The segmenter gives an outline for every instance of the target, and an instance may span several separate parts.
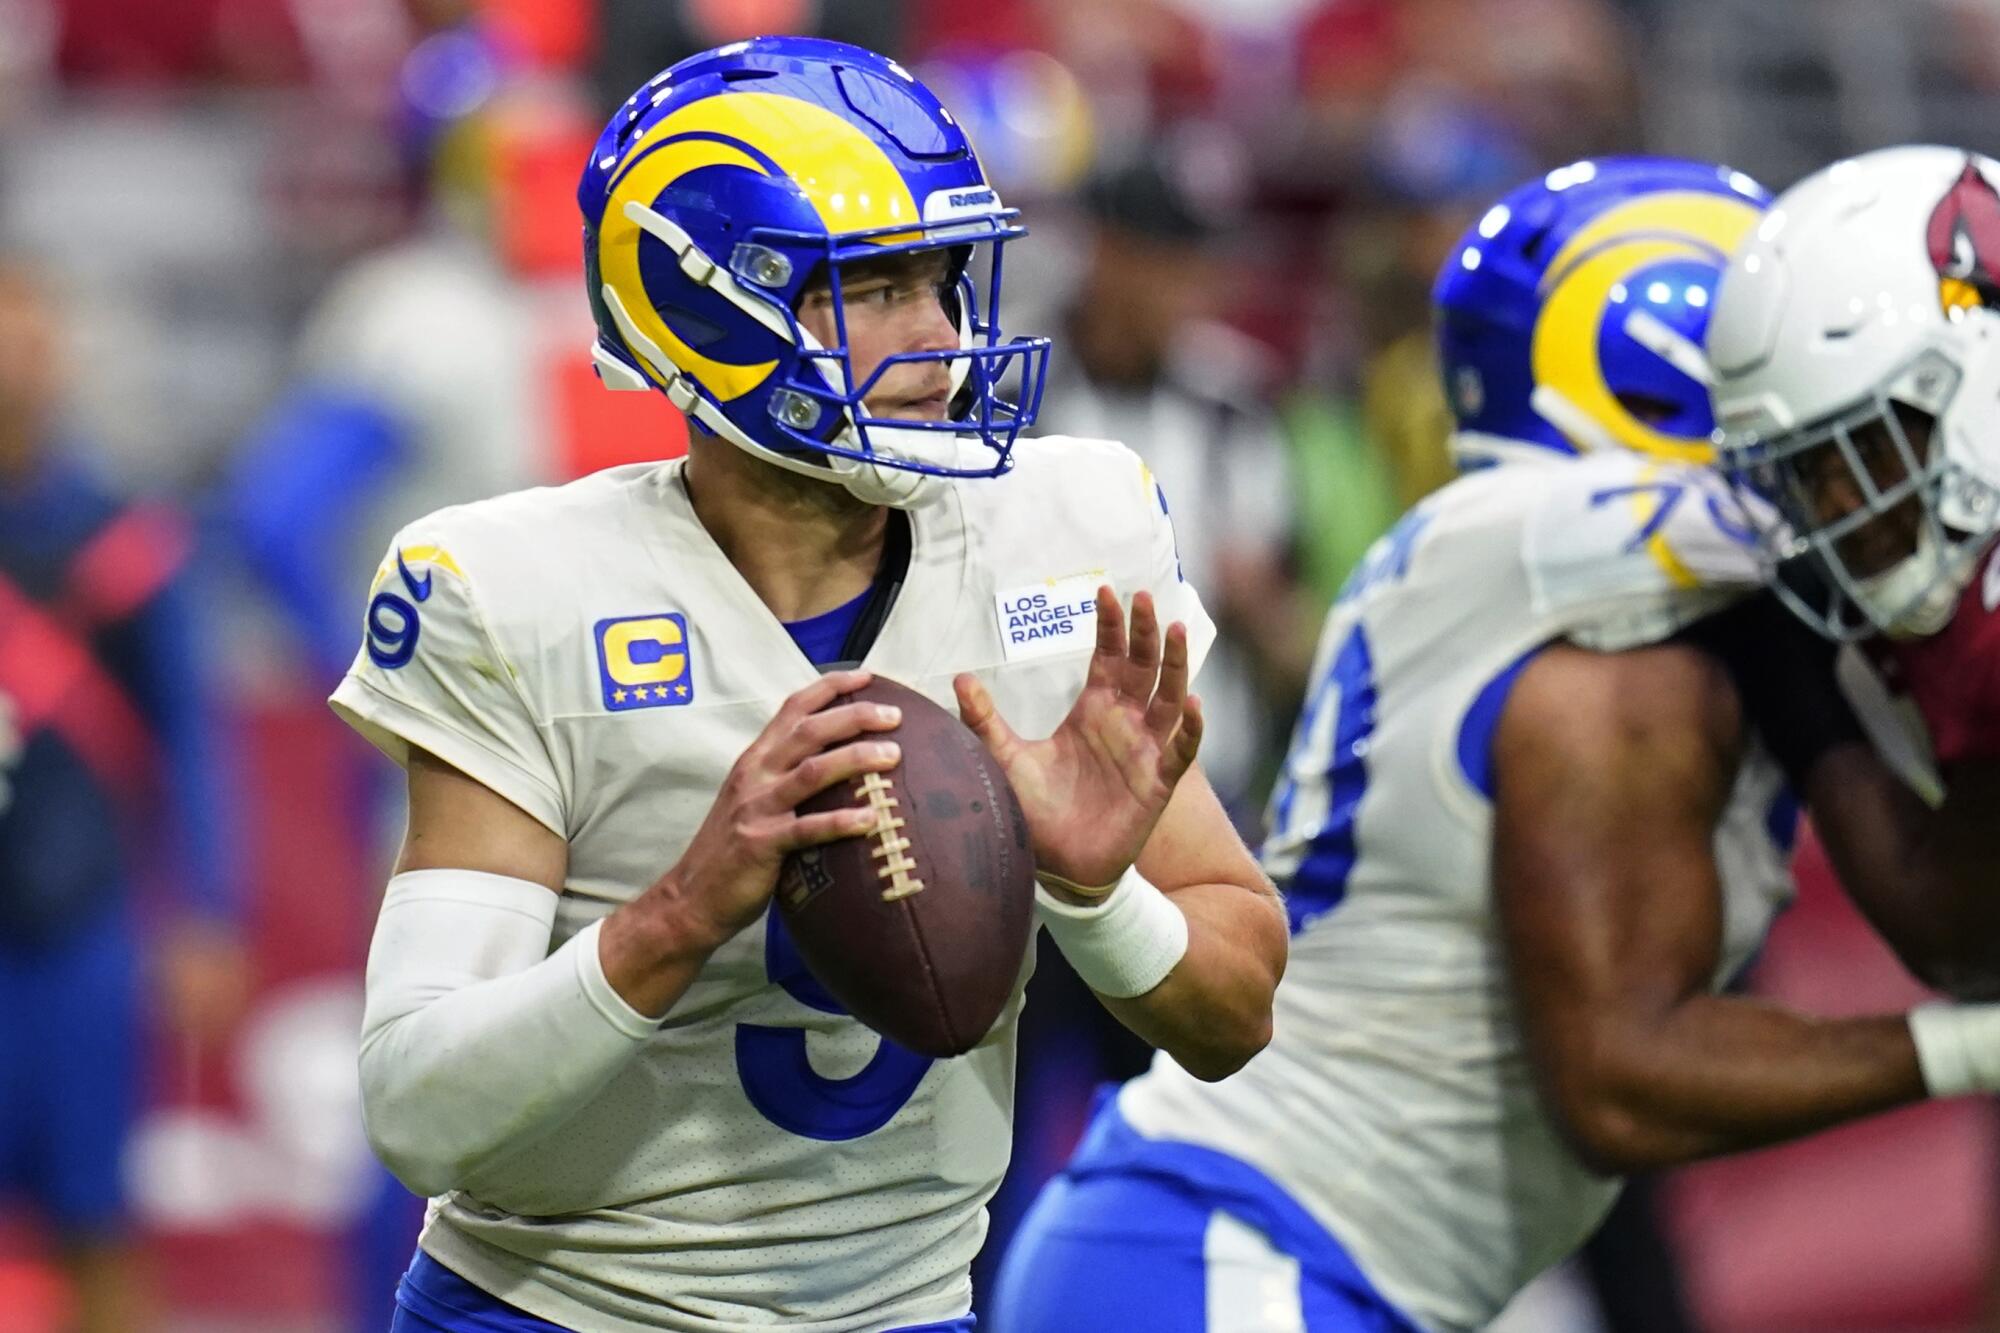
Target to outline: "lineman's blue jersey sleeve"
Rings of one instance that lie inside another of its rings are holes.
[[[520,666],[501,647],[482,602],[482,593],[503,594],[475,586],[472,561],[461,543],[420,523],[398,534],[370,588],[361,651],[329,701],[336,712],[391,758],[407,767],[411,746],[431,753],[501,795],[559,835],[567,836],[564,800],[544,725],[538,720],[519,673]]]

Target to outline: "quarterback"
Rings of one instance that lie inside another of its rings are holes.
[[[983,1043],[958,1060],[920,1058],[864,1029],[807,975],[769,902],[784,853],[867,831],[868,812],[794,813],[807,795],[895,762],[892,711],[840,697],[877,672],[955,706],[1005,767],[1028,815],[1048,932],[1117,1017],[1203,1078],[1226,1076],[1264,1044],[1287,938],[1276,897],[1194,764],[1202,713],[1187,687],[1214,634],[1193,589],[1180,579],[1164,499],[1139,460],[1118,443],[1016,438],[1033,417],[1049,345],[999,330],[1000,250],[1020,233],[950,114],[893,61],[838,43],[768,37],[691,57],[638,89],[597,141],[579,188],[597,367],[610,388],[661,391],[695,428],[685,461],[612,469],[573,484],[442,510],[399,533],[371,589],[364,645],[333,706],[408,770],[409,830],[370,949],[361,1075],[370,1139],[385,1162],[433,1204],[399,1300],[398,1330],[969,1329],[969,1270],[1008,1151],[1016,1000]]]
[[[1695,632],[1760,586],[1752,527],[1715,471],[1702,339],[1725,259],[1759,222],[1766,195],[1727,169],[1650,158],[1577,162],[1513,193],[1484,215],[1447,262],[1436,289],[1442,356],[1461,462],[1478,468],[1419,505],[1368,555],[1330,614],[1270,821],[1264,864],[1285,891],[1294,944],[1270,1046],[1231,1079],[1204,1086],[1167,1055],[1105,1102],[1068,1168],[1037,1201],[1005,1263],[995,1308],[1002,1333],[1067,1329],[1458,1331],[1484,1327],[1533,1276],[1578,1248],[1613,1203],[1621,1175],[1784,1140],[1926,1095],[1907,1015],[1822,1021],[1718,992],[1753,953],[1792,889],[1784,861],[1797,810],[1714,644]]]

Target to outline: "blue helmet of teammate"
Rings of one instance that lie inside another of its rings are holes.
[[[841,42],[766,36],[696,55],[655,76],[616,113],[596,144],[579,186],[588,290],[597,328],[594,357],[601,380],[614,389],[659,389],[698,426],[782,467],[838,482],[873,503],[914,504],[928,476],[984,477],[1007,470],[1013,440],[1036,416],[1050,346],[1046,338],[1008,338],[997,324],[1004,244],[1026,233],[1015,211],[1004,207],[960,127],[927,88],[893,60]],[[960,329],[959,347],[894,354],[858,382],[849,354],[840,283],[842,264],[931,249],[948,254],[946,308]],[[890,366],[927,360],[947,363],[954,395],[946,420],[869,415],[864,403]],[[795,317],[800,297],[812,283],[828,283],[838,337],[825,347]]]
[[[1727,260],[1771,199],[1757,181],[1725,167],[1667,158],[1614,157],[1577,161],[1515,190],[1487,211],[1452,250],[1433,292],[1444,388],[1458,425],[1452,448],[1462,469],[1520,457],[1568,456],[1620,447],[1665,461],[1712,462],[1714,421],[1706,389],[1710,376],[1702,349],[1711,301]]]

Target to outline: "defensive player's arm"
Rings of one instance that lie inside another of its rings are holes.
[[[1187,951],[1160,984],[1136,998],[1099,997],[1109,1011],[1138,1036],[1165,1051],[1197,1078],[1214,1081],[1235,1072],[1270,1041],[1273,994],[1286,964],[1288,934],[1282,902],[1239,836],[1199,766],[1183,775],[1136,865],[1188,919]]]
[[[1603,656],[1562,644],[1547,648],[1521,673],[1505,708],[1495,741],[1494,883],[1501,926],[1529,1051],[1545,1100],[1580,1159],[1604,1174],[1630,1173],[1781,1141],[1926,1096],[1916,1049],[1904,1015],[1818,1020],[1762,1001],[1709,993],[1722,946],[1722,896],[1712,841],[1737,773],[1743,730],[1735,694],[1721,668],[1699,649],[1677,644]]]
[[[1827,750],[1812,767],[1802,785],[1816,828],[1847,893],[1908,968],[1926,984],[1964,1000],[2000,999],[2000,828],[1993,813],[2000,808],[2000,761],[1964,760],[1945,769],[1946,796],[1935,810],[1916,797],[1866,742],[1851,741]]]
[[[1836,647],[1818,635],[1766,593],[1709,618],[1688,631],[1689,640],[1715,656],[1735,682],[1749,720],[1798,787],[1845,891],[1908,968],[1925,983],[1961,999],[2000,999],[2000,834],[1991,812],[2000,808],[2000,726],[1993,726],[1994,747],[1946,765],[1943,805],[1931,808],[1896,775],[1869,743],[1836,679]],[[2000,682],[1967,681],[1961,695],[1975,701],[1983,691],[2000,699]],[[1989,658],[2000,664],[2000,641]]]

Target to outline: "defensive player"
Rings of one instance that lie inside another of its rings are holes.
[[[1713,649],[1671,636],[1755,586],[1750,532],[1713,472],[1700,339],[1725,257],[1757,222],[1765,194],[1741,175],[1692,163],[1620,158],[1576,163],[1514,193],[1482,217],[1451,257],[1437,287],[1443,361],[1462,463],[1493,464],[1421,503],[1370,553],[1330,615],[1283,780],[1272,801],[1265,865],[1285,890],[1294,939],[1271,1045],[1235,1077],[1204,1087],[1166,1056],[1104,1104],[1070,1165],[1037,1202],[1004,1266],[995,1311],[1002,1333],[1084,1328],[1437,1331],[1483,1328],[1530,1278],[1578,1248],[1613,1202],[1622,1175],[1785,1139],[1924,1096],[1910,1024],[1901,1014],[1824,1022],[1717,991],[1753,952],[1791,889],[1783,858],[1794,810]]]
[[[1901,900],[1876,904],[1896,917],[1887,934],[1911,938],[1904,958],[1940,988],[1996,994],[1984,953],[2000,935],[2000,893],[1995,892],[1992,816],[2000,785],[2000,565],[2000,309],[2000,162],[1955,148],[1915,145],[1872,152],[1816,172],[1779,198],[1772,219],[1734,257],[1719,290],[1708,342],[1724,462],[1739,485],[1776,505],[1757,509],[1760,552],[1778,595],[1823,637],[1813,641],[1784,617],[1745,618],[1744,651],[1731,658],[1749,688],[1838,725],[1846,704],[1826,686],[1832,643],[1858,640],[1920,712],[1937,809],[1931,810],[1860,770],[1850,750],[1816,746],[1798,770],[1811,799],[1862,808],[1877,833],[1872,862],[1841,868],[1850,882],[1873,871],[1904,886]],[[1915,1025],[1926,1078],[1934,1087],[1993,1086],[2000,1078],[1989,1010],[1940,1008],[1920,1012]]]
[[[839,699],[877,671],[956,705],[1006,768],[1028,815],[1050,934],[1115,1014],[1205,1078],[1225,1076],[1263,1045],[1286,940],[1279,903],[1193,763],[1202,714],[1186,687],[1213,634],[1194,591],[1180,580],[1164,501],[1136,456],[1104,441],[1015,439],[1032,418],[1048,343],[1000,334],[1000,248],[1019,234],[951,116],[894,62],[839,43],[767,37],[689,58],[637,91],[598,141],[579,188],[599,371],[612,388],[659,389],[697,426],[686,462],[612,469],[577,483],[438,512],[399,534],[370,595],[365,646],[333,704],[409,770],[409,831],[369,955],[362,1075],[370,1138],[386,1163],[434,1204],[401,1296],[398,1329],[968,1329],[968,1272],[1007,1153],[1015,1009],[965,1058],[932,1062],[876,1038],[813,983],[768,905],[786,851],[866,832],[872,816],[793,813],[808,794],[894,763],[893,711]],[[1000,397],[1002,378],[1019,379],[1019,408]]]

